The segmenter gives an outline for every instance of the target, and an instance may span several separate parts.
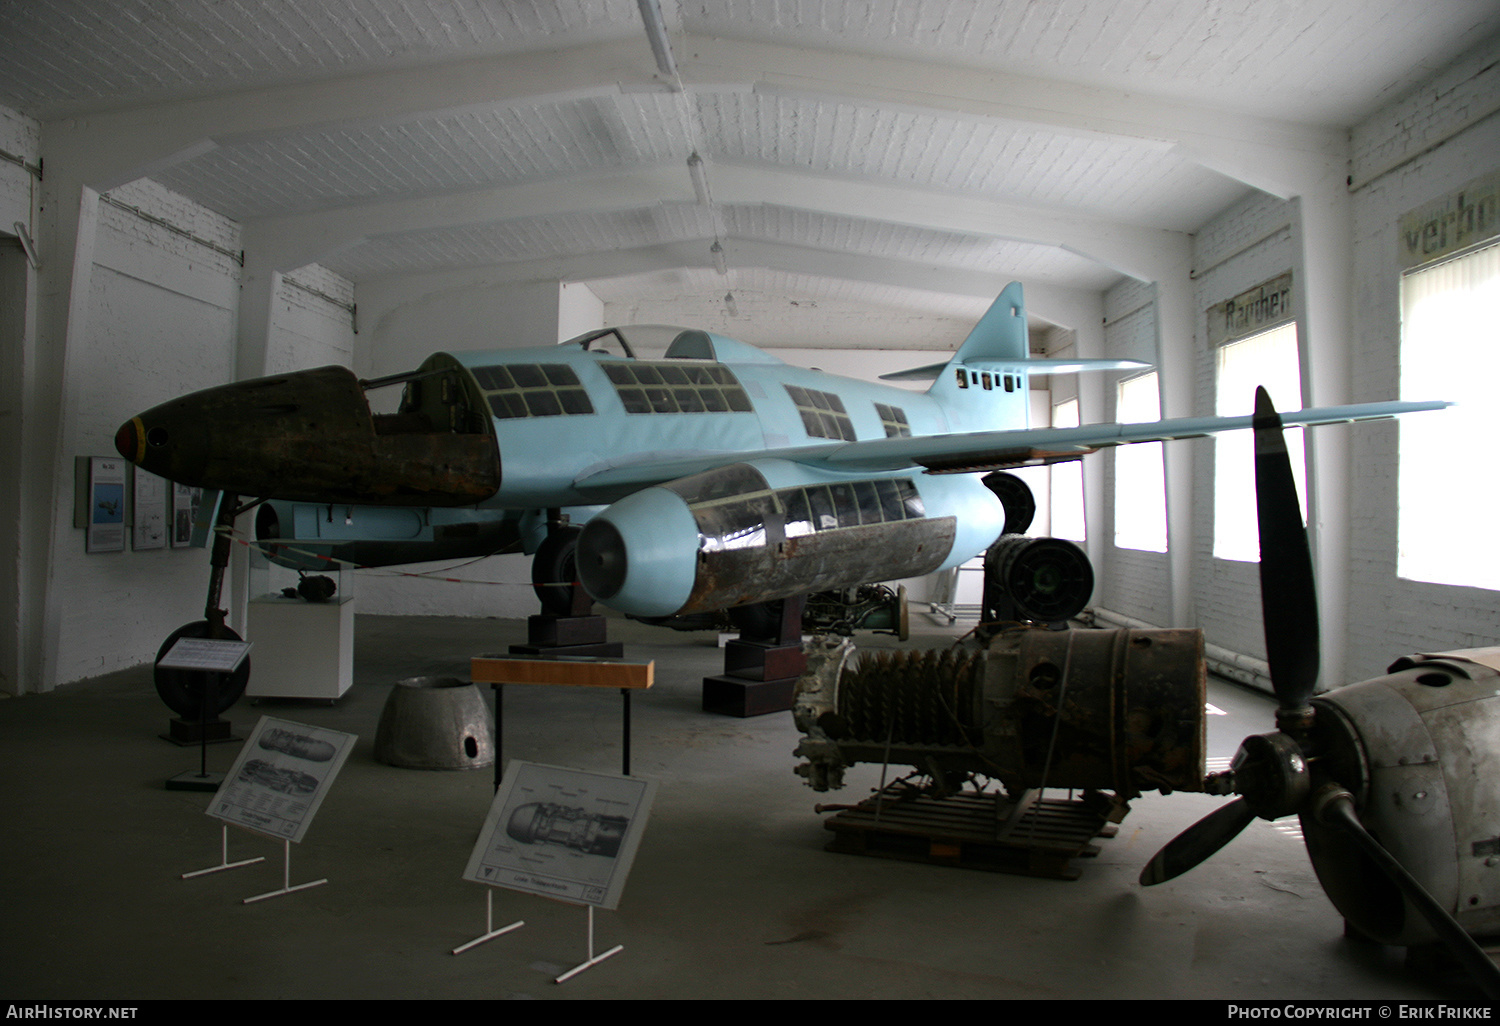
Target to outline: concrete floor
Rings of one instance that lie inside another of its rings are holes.
[[[1150,890],[1137,885],[1140,868],[1160,846],[1222,800],[1199,795],[1145,796],[1072,883],[824,852],[829,834],[814,804],[863,799],[879,780],[879,766],[859,767],[845,791],[818,795],[792,773],[798,734],[787,713],[740,720],[701,712],[701,678],[723,668],[714,637],[610,622],[631,659],[656,659],[656,686],[633,701],[633,773],[660,782],[654,808],[619,910],[596,913],[596,951],[623,943],[622,953],[558,986],[552,977],[587,957],[585,910],[528,895],[495,891],[496,925],[524,918],[526,927],[456,957],[449,950],[485,931],[485,888],[460,879],[493,795],[493,772],[399,770],[373,760],[375,727],[392,681],[427,674],[468,677],[468,659],[525,639],[521,621],[359,617],[354,687],[336,704],[242,699],[229,714],[242,732],[264,714],[356,733],[360,740],[302,844],[292,846],[291,883],[328,877],[328,885],[246,906],[241,899],[281,887],[281,848],[272,840],[231,828],[230,859],[266,855],[263,864],[184,881],[179,874],[219,862],[220,822],[206,816],[207,795],[164,789],[165,779],[198,768],[198,753],[160,740],[169,716],[142,668],[0,703],[0,819],[5,825],[0,993],[19,999],[309,998],[890,998],[1442,999],[1472,1003],[1477,993],[1460,980],[1420,978],[1396,951],[1350,941],[1316,881],[1292,821],[1254,824],[1214,858],[1188,875]],[[506,690],[503,756],[611,773],[619,771],[619,692],[515,687]],[[1272,701],[1226,684],[1211,687],[1210,756],[1229,757],[1244,734],[1271,729]],[[960,631],[915,618],[912,647],[941,647]],[[227,770],[239,746],[210,747],[209,769]],[[861,646],[895,646],[891,636],[860,634]]]

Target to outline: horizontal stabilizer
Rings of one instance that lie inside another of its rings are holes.
[[[1102,371],[1124,371],[1149,369],[1151,364],[1130,360],[1100,359],[1052,359],[998,360],[977,358],[960,361],[963,366],[975,370],[1001,374],[1066,374]],[[880,380],[899,381],[934,381],[947,367],[958,364],[951,362],[944,362],[880,375]]]

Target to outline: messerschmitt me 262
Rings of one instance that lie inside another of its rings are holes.
[[[1278,416],[1265,402],[1255,415],[1028,429],[1028,376],[1137,368],[1131,361],[1032,359],[1021,286],[1007,286],[949,361],[893,376],[933,381],[925,393],[795,368],[747,344],[708,331],[677,330],[661,359],[639,359],[630,345],[638,328],[605,328],[555,346],[433,355],[413,372],[364,381],[338,366],[227,384],[176,399],[132,418],[116,433],[117,450],[142,468],[179,483],[222,492],[206,616],[173,636],[234,637],[217,605],[234,519],[257,505],[256,534],[283,564],[313,568],[331,554],[366,567],[522,550],[533,557],[533,579],[544,607],[561,614],[575,607],[575,579],[590,599],[643,619],[717,610],[946,570],[991,547],[1028,498],[1002,470],[1074,459],[1103,447],[1257,428],[1258,450],[1279,443],[1280,428],[1393,417],[1446,404],[1393,402],[1304,410]],[[1391,766],[1418,757],[1421,794],[1435,793],[1436,772],[1493,780],[1495,752],[1464,745],[1463,722],[1496,733],[1496,670],[1459,656],[1401,669],[1413,681],[1369,682],[1314,700],[1307,670],[1312,576],[1290,476],[1260,496],[1263,528],[1274,522],[1271,549],[1302,554],[1270,561],[1267,609],[1272,671],[1281,707],[1277,733],[1248,739],[1231,773],[1204,781],[1201,749],[1194,767],[1152,766],[1124,785],[1215,791],[1243,796],[1169,845],[1147,870],[1143,883],[1166,879],[1206,858],[1256,815],[1302,814],[1315,864],[1340,909],[1370,932],[1408,943],[1407,922],[1428,922],[1493,987],[1466,932],[1495,926],[1500,888],[1451,844],[1437,844],[1391,806]],[[1493,793],[1437,819],[1458,826],[1460,846],[1496,816]],[[367,390],[402,385],[395,412],[373,413]],[[1499,840],[1478,838],[1472,855],[1487,865],[1500,860]],[[1284,604],[1298,623],[1271,625],[1272,607]],[[1422,867],[1426,889],[1385,848]],[[220,695],[214,716],[239,696],[243,679]],[[1392,741],[1382,731],[1398,720],[1408,739]],[[1384,847],[1359,825],[1359,814],[1386,838]],[[1424,896],[1436,879],[1444,905]],[[1032,674],[1028,687],[1061,682]],[[1369,903],[1378,917],[1350,915]],[[1424,724],[1438,740],[1422,746]]]

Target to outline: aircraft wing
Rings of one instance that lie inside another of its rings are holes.
[[[606,503],[638,489],[671,481],[731,463],[760,459],[780,459],[835,471],[878,473],[920,468],[931,473],[972,473],[1073,460],[1101,448],[1125,444],[1203,437],[1221,432],[1251,428],[1254,416],[1183,418],[1135,424],[1108,423],[1069,428],[1046,428],[887,438],[762,450],[678,454],[593,469],[574,482],[578,489]],[[1285,427],[1298,427],[1389,418],[1408,413],[1443,409],[1449,402],[1387,402],[1307,409],[1280,414]]]

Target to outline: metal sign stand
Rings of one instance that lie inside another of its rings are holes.
[[[594,905],[587,905],[587,943],[588,959],[561,975],[555,978],[554,982],[560,984],[586,969],[603,961],[623,950],[623,945],[617,945],[602,954],[594,955]]]
[[[452,955],[457,955],[501,935],[516,929],[524,925],[524,920],[518,920],[498,930],[493,928],[493,888],[486,888],[486,933],[452,950]]]
[[[188,879],[225,870],[237,868],[265,861],[264,856],[260,856],[231,863],[227,860],[227,824],[223,824],[221,838],[221,864],[211,867],[181,874],[181,879]]]
[[[283,839],[284,857],[283,888],[244,899],[242,903],[247,904],[318,886],[329,882],[326,878],[293,886],[289,884],[290,840]]]

